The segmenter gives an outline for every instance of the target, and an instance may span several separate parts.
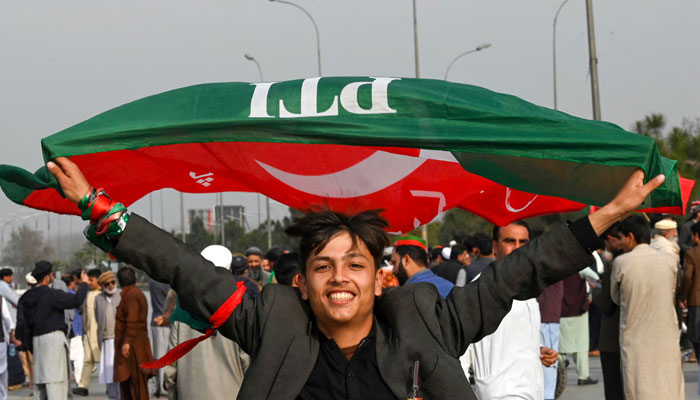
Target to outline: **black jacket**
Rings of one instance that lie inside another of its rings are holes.
[[[22,317],[18,316],[18,323],[22,320],[22,326],[18,326],[18,330],[22,332],[23,346],[26,340],[32,337],[41,335],[59,330],[64,332],[67,332],[64,310],[79,308],[83,302],[86,296],[88,288],[88,284],[82,283],[75,294],[68,293],[61,290],[49,288],[48,286],[38,285],[24,293],[19,301],[18,308],[18,315],[21,309]]]
[[[476,399],[464,374],[458,358],[466,351],[468,345],[495,331],[500,322],[510,309],[513,299],[523,300],[537,296],[546,286],[590,265],[594,259],[579,243],[568,227],[562,226],[540,237],[484,270],[479,280],[462,288],[454,288],[447,299],[442,299],[432,284],[422,283],[390,289],[376,300],[374,309],[376,332],[376,358],[381,377],[397,398],[405,398],[411,388],[411,370],[416,360],[420,361],[420,396],[429,399]],[[239,399],[295,399],[310,375],[319,353],[319,339],[312,328],[314,319],[308,302],[301,299],[299,290],[281,285],[267,285],[258,297],[245,297],[230,317],[219,329],[222,334],[238,343],[253,359],[239,393]],[[113,253],[117,258],[142,269],[154,279],[170,283],[179,296],[181,307],[206,321],[231,294],[234,289],[233,276],[227,271],[216,267],[166,232],[159,229],[133,213]]]

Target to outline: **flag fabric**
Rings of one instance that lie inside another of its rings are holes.
[[[165,187],[191,193],[235,191],[258,192],[294,208],[327,207],[344,213],[383,208],[394,232],[406,232],[429,221],[450,208],[461,207],[499,225],[537,215],[582,209],[586,204],[599,206],[608,202],[636,168],[644,169],[647,179],[662,173],[668,179],[648,197],[642,208],[682,214],[693,183],[678,177],[675,161],[661,157],[653,139],[628,132],[612,124],[578,118],[483,88],[437,80],[375,77],[325,77],[281,82],[201,84],[170,91],[127,103],[41,140],[45,161],[64,155],[79,165],[89,181],[106,189],[113,199],[128,205],[151,192]],[[14,166],[0,165],[0,186],[11,201],[41,210],[77,214],[77,209],[56,192],[57,184],[43,166],[33,174]]]

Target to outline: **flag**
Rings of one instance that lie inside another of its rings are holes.
[[[41,140],[44,161],[65,155],[77,164],[91,183],[105,188],[112,198],[128,206],[152,191],[168,188],[190,193],[237,191],[259,192],[293,208],[327,207],[344,213],[383,208],[393,233],[406,232],[429,221],[450,208],[461,207],[499,225],[530,216],[581,209],[586,205],[601,206],[608,202],[636,168],[644,169],[647,179],[663,173],[667,180],[649,196],[642,207],[683,214],[684,200],[675,161],[661,157],[653,139],[628,132],[612,124],[582,119],[532,104],[518,98],[474,86],[437,80],[377,77],[319,77],[282,82],[202,84],[169,91],[124,104]],[[0,165],[0,186],[11,201],[41,210],[77,214],[77,208],[58,194],[56,182],[43,166],[33,174],[13,166]]]

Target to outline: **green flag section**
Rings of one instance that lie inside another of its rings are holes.
[[[295,207],[324,204],[334,208],[381,208],[401,210],[405,217],[400,224],[402,231],[430,221],[439,212],[455,206],[470,209],[470,204],[495,205],[494,214],[509,214],[500,219],[483,210],[477,211],[492,221],[579,208],[586,204],[601,206],[609,201],[635,168],[644,169],[647,179],[661,173],[668,179],[649,197],[643,207],[683,213],[683,198],[675,161],[662,158],[653,139],[631,133],[612,124],[578,118],[478,87],[437,80],[376,77],[325,77],[281,82],[204,84],[182,88],[137,100],[103,113],[42,140],[44,160],[67,155],[81,167],[93,184],[107,188],[115,199],[129,204],[153,190],[168,187],[187,192],[257,191]],[[40,209],[72,213],[76,212],[51,189],[56,185],[42,167],[34,174],[6,165],[0,166],[0,185],[7,196],[15,202]],[[416,211],[406,215],[408,207]]]

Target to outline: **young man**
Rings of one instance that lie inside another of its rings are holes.
[[[329,211],[309,214],[287,229],[287,233],[300,239],[302,270],[298,290],[281,285],[270,285],[255,299],[243,296],[242,301],[219,327],[219,332],[237,342],[253,359],[239,394],[240,399],[344,399],[349,397],[371,399],[404,398],[408,395],[434,399],[475,398],[457,360],[469,344],[493,332],[509,310],[513,299],[527,299],[535,296],[548,285],[583,268],[592,262],[591,251],[599,246],[598,235],[618,219],[641,204],[645,197],[663,181],[663,175],[643,184],[643,171],[636,171],[611,202],[586,218],[556,229],[496,262],[496,266],[485,270],[476,284],[454,289],[447,299],[442,299],[433,285],[424,283],[391,289],[382,294],[383,270],[379,268],[384,248],[388,245],[387,224],[376,212],[364,212],[351,217]],[[142,269],[155,279],[169,283],[179,293],[181,307],[208,321],[233,295],[233,275],[214,266],[171,236],[132,213],[122,233],[111,241],[113,255]],[[67,198],[77,204],[86,196],[93,200],[95,193],[76,165],[66,158],[59,157],[46,165],[58,181]]]
[[[400,285],[408,285],[423,282],[427,282],[432,284],[436,287],[442,298],[446,298],[454,286],[452,282],[436,275],[427,267],[427,244],[423,239],[415,236],[400,236],[394,243],[390,262],[393,267],[393,272],[396,276]]]
[[[80,308],[83,321],[83,346],[84,354],[82,367],[78,387],[74,388],[72,393],[81,396],[89,396],[88,388],[90,384],[92,373],[96,363],[100,362],[100,353],[97,335],[97,323],[95,315],[95,300],[101,289],[98,280],[101,273],[100,269],[95,268],[87,271],[89,290],[85,300]]]

